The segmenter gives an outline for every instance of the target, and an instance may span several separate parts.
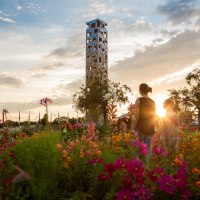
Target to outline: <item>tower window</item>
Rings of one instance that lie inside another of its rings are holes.
[[[99,57],[99,63],[101,63],[101,57]]]
[[[99,41],[102,42],[102,38],[100,37],[99,36]]]
[[[91,26],[91,28],[95,28],[95,23],[92,23]]]
[[[97,33],[97,29],[96,30],[95,28],[94,33]]]
[[[101,25],[100,21],[97,21],[97,27],[100,27],[100,23]]]

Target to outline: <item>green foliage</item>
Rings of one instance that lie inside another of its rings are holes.
[[[188,85],[188,87],[184,87],[183,89],[178,89],[180,90],[173,89],[169,91],[170,93],[170,97],[176,101],[176,105],[175,109],[180,112],[185,112],[185,113],[191,110],[191,108],[192,108],[198,112],[198,116],[199,128],[200,130],[200,68],[196,68],[186,76],[186,82]]]
[[[122,104],[127,102],[128,100],[128,93],[132,91],[131,90],[128,86],[117,83],[111,82],[110,80],[106,80],[102,81],[102,79],[97,77],[93,81],[92,79],[86,87],[83,85],[81,86],[79,91],[74,94],[73,97],[74,107],[78,110],[79,110],[83,113],[87,111],[89,111],[96,115],[98,119],[99,115],[103,114],[104,118],[104,120],[106,119],[107,109],[107,105],[112,102]]]
[[[56,143],[58,143],[61,137],[59,133],[51,133],[47,134],[43,134],[30,138],[24,139],[19,141],[15,148],[16,155],[18,160],[18,163],[21,168],[31,174],[31,179],[30,183],[23,184],[24,190],[20,192],[21,183],[16,183],[13,189],[17,192],[18,190],[18,195],[25,195],[24,192],[27,192],[27,197],[30,192],[31,196],[28,197],[39,200],[48,199],[59,199],[59,191],[57,190],[57,186],[59,181],[58,179],[58,175],[60,172],[61,167],[59,163],[59,159],[60,157],[56,149]]]

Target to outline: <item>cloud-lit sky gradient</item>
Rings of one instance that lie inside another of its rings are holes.
[[[153,90],[152,96],[160,105],[168,93],[167,89],[178,88],[185,84],[184,78],[186,74],[196,67],[200,66],[200,0],[101,0],[0,0],[0,109],[7,108],[10,113],[10,119],[17,120],[17,113],[20,108],[22,115],[22,120],[26,120],[28,116],[28,111],[31,110],[31,120],[36,120],[39,109],[44,114],[44,108],[39,105],[39,100],[43,97],[47,96],[53,98],[54,104],[49,108],[53,115],[53,119],[59,111],[61,115],[67,115],[72,116],[76,114],[72,108],[72,94],[77,91],[80,85],[85,82],[85,32],[86,26],[85,22],[98,18],[102,19],[108,23],[109,71],[109,78],[113,81],[124,83],[130,86],[136,96],[132,96],[130,100],[134,102],[138,91],[138,85],[142,82],[147,82],[152,86]]]

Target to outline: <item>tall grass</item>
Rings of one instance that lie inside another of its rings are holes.
[[[25,139],[19,141],[15,148],[15,150],[19,166],[26,171],[31,174],[31,179],[30,183],[26,183],[25,190],[20,192],[25,196],[29,196],[29,194],[25,194],[26,192],[32,194],[29,198],[33,199],[42,200],[46,199],[50,200],[59,199],[59,191],[57,187],[59,182],[59,177],[58,175],[61,169],[61,165],[59,162],[60,154],[56,149],[56,145],[60,140],[61,135],[58,133],[43,133],[43,134],[29,138]],[[14,191],[21,190],[22,185],[19,183],[14,186]],[[19,197],[14,197],[17,199]]]

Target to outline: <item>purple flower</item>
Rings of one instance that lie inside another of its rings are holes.
[[[174,176],[168,175],[163,175],[158,182],[159,182],[159,189],[162,191],[166,192],[168,194],[173,194],[173,193],[175,190],[175,181],[173,177]]]
[[[116,193],[116,200],[135,200],[134,196],[134,192],[130,191],[131,190],[121,188],[119,192]]]

